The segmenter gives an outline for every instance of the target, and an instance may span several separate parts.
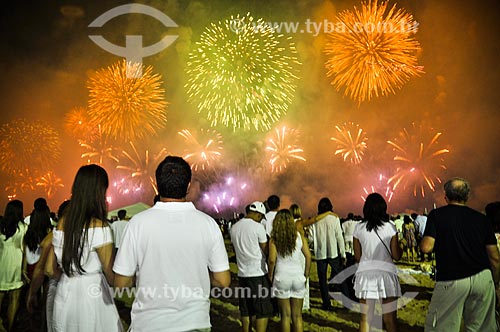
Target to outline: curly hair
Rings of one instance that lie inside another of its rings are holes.
[[[277,251],[280,256],[285,257],[291,255],[295,249],[296,245],[297,235],[297,230],[295,224],[294,219],[290,211],[286,209],[281,209],[276,215],[273,222],[273,228],[271,233],[271,237],[276,245]]]

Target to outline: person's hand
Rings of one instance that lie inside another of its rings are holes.
[[[30,293],[32,292],[28,292],[26,303],[27,310],[31,315],[34,311],[34,308],[38,306],[38,300],[36,295],[34,296]]]
[[[342,257],[342,266],[345,267],[347,263],[347,258],[346,257]]]

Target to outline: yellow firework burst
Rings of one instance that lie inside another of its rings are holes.
[[[288,128],[284,126],[280,128],[277,128],[268,140],[268,143],[265,149],[270,156],[269,162],[272,172],[282,172],[292,160],[307,161],[302,155],[304,150],[297,145],[299,138],[299,130]]]
[[[24,119],[19,119],[0,126],[0,169],[6,173],[15,176],[21,174],[36,176],[45,172],[50,169],[58,163],[61,155],[61,146],[58,132],[53,127],[46,123],[41,121],[30,122]]]
[[[195,171],[207,169],[212,164],[221,158],[223,149],[222,145],[223,143],[221,134],[214,130],[205,130],[201,129],[197,139],[189,130],[185,129],[177,133],[183,137],[188,145],[186,152],[183,157],[187,161],[191,164],[191,168]]]
[[[434,192],[437,183],[442,183],[438,175],[440,170],[446,169],[443,157],[449,150],[440,146],[438,141],[442,134],[441,132],[434,133],[433,128],[424,128],[422,124],[418,125],[412,124],[411,130],[404,129],[396,139],[387,141],[387,142],[393,149],[395,153],[394,160],[397,166],[396,173],[388,180],[388,184],[392,185],[394,191],[399,185],[403,185],[403,189],[412,188],[414,197],[419,193],[425,198],[425,187]]]
[[[108,160],[119,161],[116,155],[118,151],[113,145],[109,144],[107,139],[102,135],[101,125],[98,126],[97,137],[93,144],[82,142],[80,142],[80,146],[86,150],[88,150],[81,155],[81,159],[86,159],[88,163],[94,162],[102,165],[104,161]]]
[[[221,125],[235,129],[241,128],[245,130],[269,130],[276,121],[287,112],[295,91],[299,64],[295,47],[290,38],[278,33],[261,19],[255,19],[249,15],[233,17],[223,22],[213,23],[207,28],[189,55],[187,66],[188,83],[186,85],[189,99],[198,109],[200,113],[205,113],[212,126]]]
[[[335,151],[335,155],[341,155],[344,161],[350,160],[349,161],[354,164],[359,164],[361,161],[365,151],[367,147],[367,138],[365,133],[358,125],[351,122],[348,122],[341,126],[335,126],[336,132],[336,136],[330,138],[338,144]]]
[[[329,38],[324,51],[329,58],[326,63],[327,75],[333,78],[332,84],[339,91],[344,88],[344,96],[349,96],[359,104],[374,97],[385,96],[398,90],[413,77],[421,75],[424,67],[418,65],[416,54],[421,48],[418,42],[414,37],[418,26],[413,17],[402,9],[396,9],[395,5],[386,13],[388,3],[375,0],[362,4],[361,11],[355,7],[353,11],[343,11],[337,17],[336,31],[329,34]]]
[[[53,171],[49,171],[38,179],[36,185],[41,187],[44,188],[48,198],[51,199],[58,190],[64,187],[64,185],[61,178],[58,177]]]
[[[158,130],[164,128],[166,121],[166,103],[164,99],[164,92],[160,75],[154,74],[151,66],[145,67],[138,63],[128,63],[124,60],[107,68],[99,70],[88,79],[89,99],[89,117],[92,122],[100,124],[104,135],[123,142],[134,141],[156,134]]]

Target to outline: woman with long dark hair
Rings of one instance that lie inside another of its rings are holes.
[[[26,246],[25,257],[26,255],[27,275],[30,281],[31,279],[35,268],[40,258],[41,249],[40,244],[45,237],[52,229],[49,207],[45,207],[41,209],[34,209],[30,216],[30,222],[28,229],[24,238],[24,242]]]
[[[367,196],[363,209],[364,220],[356,226],[353,236],[354,256],[359,265],[355,275],[354,287],[356,296],[361,302],[361,311],[360,332],[368,332],[373,324],[374,310],[376,302],[381,300],[383,304],[391,303],[393,307],[387,310],[388,306],[384,306],[383,321],[388,332],[397,331],[396,311],[397,307],[397,298],[401,296],[401,290],[397,274],[397,270],[393,260],[399,260],[402,254],[395,225],[389,221],[389,217],[387,213],[387,205],[383,197],[377,193],[373,193]]]
[[[113,258],[113,242],[110,228],[106,221],[107,212],[106,197],[106,192],[108,185],[108,177],[106,171],[98,165],[87,165],[81,167],[77,172],[73,185],[71,198],[66,215],[59,221],[57,229],[53,231],[53,250],[58,264],[63,270],[57,286],[52,317],[54,331],[122,331],[122,326],[109,286],[113,286],[114,274],[112,270]],[[49,262],[49,271],[52,266],[52,276],[56,275],[54,265]],[[53,259],[54,255],[50,255],[49,259]]]
[[[28,227],[23,223],[23,203],[18,200],[13,200],[7,204],[4,215],[0,220],[0,309],[4,296],[8,293],[9,303],[7,314],[7,331],[11,331],[19,305],[19,300],[23,284],[22,275],[22,271],[24,252],[23,240]],[[2,324],[0,319],[0,325]]]
[[[276,214],[273,224],[269,246],[269,259],[268,264],[269,270],[268,274],[273,286],[273,294],[277,298],[281,316],[281,331],[286,332],[290,331],[290,325],[292,322],[294,332],[303,332],[302,312],[303,302],[306,290],[306,282],[309,276],[311,257],[307,242],[301,233],[297,230],[294,219],[289,210],[283,209]]]

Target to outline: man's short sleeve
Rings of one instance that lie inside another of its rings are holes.
[[[213,221],[213,226],[211,230],[212,233],[213,243],[211,254],[208,258],[208,267],[210,271],[215,272],[221,272],[229,270],[229,264],[227,252],[225,247],[224,240],[222,234],[220,230],[217,226],[215,221]]]
[[[424,237],[427,236],[434,238],[436,238],[436,215],[435,211],[431,211],[427,219],[426,227],[425,225]]]
[[[267,236],[266,229],[257,224],[259,227],[255,227],[257,231],[257,234],[259,243],[266,243],[267,241]]]
[[[132,229],[134,225],[133,225],[131,220],[125,228],[120,247],[119,247],[115,261],[113,267],[114,272],[124,276],[134,276],[136,272],[138,264],[137,253],[136,249],[137,247],[137,240],[134,233]]]

